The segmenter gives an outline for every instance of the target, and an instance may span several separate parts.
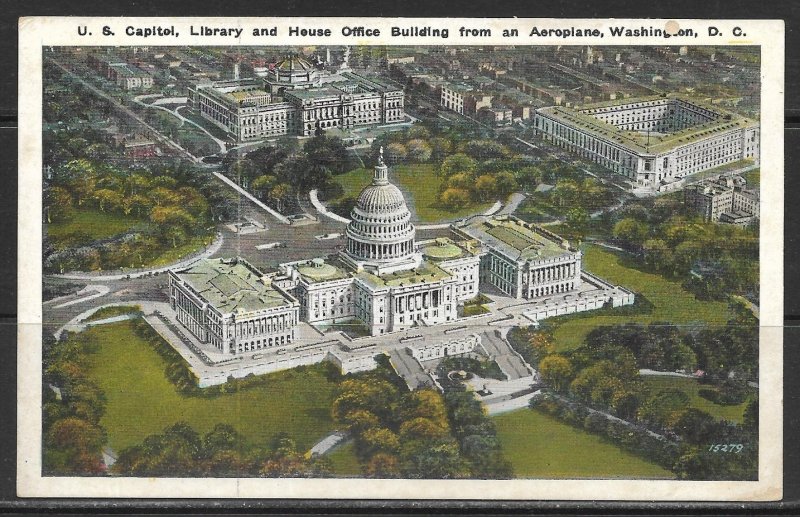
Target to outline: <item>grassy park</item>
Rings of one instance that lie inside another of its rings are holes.
[[[85,331],[90,340],[98,344],[98,351],[91,356],[90,370],[92,380],[99,385],[107,400],[106,411],[100,423],[108,432],[108,444],[116,451],[141,442],[148,435],[162,432],[164,428],[178,421],[184,421],[201,433],[207,432],[220,422],[232,424],[251,444],[266,444],[276,433],[285,432],[296,440],[299,450],[307,449],[334,428],[329,411],[336,384],[327,380],[321,367],[308,367],[304,371],[290,370],[269,375],[266,384],[231,393],[208,397],[188,396],[181,395],[165,377],[165,364],[161,357],[134,333],[131,320],[91,328]]]
[[[102,212],[96,209],[86,208],[76,208],[70,211],[69,217],[46,225],[46,234],[57,249],[61,249],[85,245],[98,240],[109,238],[147,224],[146,220],[111,212]]]
[[[407,198],[409,205],[414,207],[418,222],[433,223],[454,220],[474,214],[486,211],[494,202],[473,204],[454,210],[448,209],[442,206],[438,199],[438,193],[444,178],[437,175],[434,164],[410,164],[395,166],[390,174],[394,177],[397,184],[400,188],[409,194]],[[364,168],[357,168],[340,175],[334,176],[334,181],[341,186],[344,192],[340,198],[329,201],[329,205],[347,196],[357,196],[362,189],[371,183],[373,174],[372,169]]]
[[[672,473],[656,464],[646,461],[607,442],[599,437],[560,422],[554,418],[534,410],[525,408],[493,417],[505,457],[512,463],[516,478],[612,478],[661,479],[674,477]]]
[[[362,475],[362,470],[359,462],[355,454],[353,442],[351,441],[337,447],[325,456],[330,460],[335,475],[345,477],[357,477]]]
[[[670,388],[676,388],[685,393],[689,398],[689,407],[704,411],[716,418],[730,421],[736,423],[742,423],[745,410],[749,402],[749,398],[740,404],[732,405],[723,405],[717,404],[703,397],[699,393],[701,389],[716,390],[713,386],[700,384],[698,380],[690,378],[670,376],[641,376],[642,380],[651,393],[657,393],[662,390]]]
[[[652,311],[633,314],[608,314],[594,315],[590,312],[583,315],[572,315],[552,321],[554,328],[554,340],[558,350],[569,350],[582,344],[586,335],[594,328],[605,325],[613,325],[630,322],[645,323],[663,321],[675,324],[686,324],[725,325],[730,316],[727,302],[697,300],[693,294],[683,289],[679,281],[671,280],[660,275],[641,271],[625,263],[625,255],[593,245],[586,245],[583,249],[583,265],[586,270],[614,284],[623,286],[646,298],[654,306]]]

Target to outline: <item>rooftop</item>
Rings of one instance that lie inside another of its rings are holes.
[[[424,257],[435,262],[457,259],[476,255],[478,251],[477,243],[473,241],[464,241],[456,242],[446,237],[442,237],[430,241],[420,242],[420,247]]]
[[[620,144],[639,152],[657,154],[713,135],[723,131],[757,125],[757,122],[716,108],[709,108],[722,115],[719,118],[678,131],[664,134],[658,133],[647,134],[635,131],[625,131],[610,123],[605,122],[588,113],[593,109],[614,106],[622,106],[664,99],[676,98],[706,108],[702,103],[677,96],[667,97],[654,96],[637,99],[624,99],[592,104],[574,108],[554,106],[537,110],[606,140]]]
[[[338,258],[334,256],[326,259],[312,259],[300,264],[294,266],[307,282],[312,283],[343,279],[350,276],[348,271]]]
[[[531,224],[520,221],[514,218],[495,218],[477,217],[471,222],[458,229],[511,257],[524,260],[528,259],[533,260],[554,258],[573,252],[562,246],[558,236]]]
[[[364,271],[355,274],[355,276],[369,285],[374,288],[387,287],[395,287],[408,286],[418,284],[436,282],[442,280],[452,275],[431,262],[423,261],[421,265],[415,269],[385,274],[380,276]]]
[[[262,89],[255,89],[253,90],[233,91],[226,93],[230,96],[236,101],[244,101],[250,98],[258,96],[267,95],[266,91]]]
[[[261,272],[246,262],[240,259],[225,260],[221,259],[204,259],[187,268],[174,272],[177,276],[218,310],[225,313],[248,312],[281,306],[289,303],[283,294],[272,288],[270,280],[264,278]]]

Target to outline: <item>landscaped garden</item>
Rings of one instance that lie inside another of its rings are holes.
[[[652,307],[650,311],[634,311],[628,312],[624,309],[618,309],[619,313],[596,314],[572,315],[552,321],[554,328],[553,336],[556,349],[560,351],[572,349],[583,343],[585,336],[595,327],[630,322],[647,323],[658,321],[666,321],[676,324],[691,324],[695,323],[713,326],[724,326],[731,316],[726,302],[706,300],[698,300],[695,295],[685,290],[679,281],[671,280],[657,274],[644,272],[626,264],[624,255],[595,245],[585,245],[583,249],[583,267],[588,271],[616,285],[622,286],[644,296]]]
[[[56,249],[64,249],[69,247],[82,246],[101,239],[105,239],[147,225],[147,220],[131,214],[125,215],[120,213],[102,212],[98,209],[76,207],[63,217],[56,220],[46,225],[46,234]]]
[[[159,354],[134,332],[132,320],[89,328],[83,333],[98,346],[91,356],[89,375],[105,394],[106,410],[100,422],[107,432],[109,446],[116,451],[139,443],[149,435],[162,432],[165,428],[177,422],[186,422],[199,432],[207,432],[219,423],[229,423],[252,445],[267,443],[276,434],[285,432],[295,440],[299,450],[307,450],[335,427],[330,416],[330,408],[336,383],[327,380],[321,367],[307,367],[303,371],[291,370],[268,375],[266,383],[233,393],[224,393],[208,397],[182,395],[165,376],[165,363]]]
[[[755,392],[743,402],[738,404],[724,405],[715,403],[701,395],[702,390],[716,391],[717,387],[702,384],[696,379],[672,376],[648,376],[641,376],[641,379],[652,394],[667,389],[676,389],[685,393],[689,399],[689,407],[703,411],[718,419],[722,419],[741,424],[744,419],[744,414],[748,404]]]
[[[673,479],[673,473],[605,441],[599,437],[561,422],[550,416],[535,410],[525,408],[493,417],[505,457],[511,462],[516,478],[604,478]]]

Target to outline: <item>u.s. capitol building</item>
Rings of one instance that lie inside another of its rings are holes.
[[[242,259],[210,259],[170,273],[170,299],[177,318],[198,340],[225,354],[239,354],[253,351],[290,348],[295,339],[295,327],[301,322],[323,329],[337,324],[360,325],[368,336],[379,336],[422,326],[428,327],[460,321],[459,307],[482,292],[521,301],[512,305],[530,313],[529,320],[599,308],[609,303],[615,306],[633,303],[633,294],[582,271],[580,251],[553,233],[510,216],[473,216],[451,225],[451,236],[419,242],[403,194],[388,178],[388,169],[381,155],[371,183],[361,191],[346,230],[346,244],[339,253],[281,264],[278,272],[262,273]]]

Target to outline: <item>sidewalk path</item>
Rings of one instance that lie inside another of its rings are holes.
[[[322,202],[318,199],[318,190],[314,189],[309,192],[309,197],[312,204],[317,211],[324,216],[325,216],[338,222],[348,224],[351,220],[329,211]]]
[[[341,443],[347,438],[347,433],[343,431],[334,431],[320,440],[308,451],[307,456],[309,457],[317,455],[325,455]]]
[[[62,308],[81,303],[106,295],[110,290],[109,286],[101,285],[90,285],[75,293],[79,295],[85,294],[89,292],[94,292],[95,294],[90,295],[66,302],[54,306],[54,308]]]
[[[285,224],[290,224],[289,219],[269,207],[260,201],[240,186],[219,172],[214,171],[213,174],[227,185],[234,189],[241,195],[245,197],[259,207],[265,210],[281,222]]]

